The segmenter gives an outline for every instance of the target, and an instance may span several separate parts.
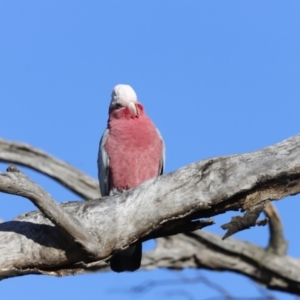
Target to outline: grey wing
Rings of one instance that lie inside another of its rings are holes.
[[[162,154],[161,156],[159,170],[158,175],[162,175],[165,167],[165,160],[166,162],[165,156],[166,150],[164,141],[160,132],[156,127],[156,129],[158,134],[161,140],[163,145]]]
[[[106,196],[109,195],[109,158],[104,146],[105,146],[107,139],[109,135],[109,129],[106,129],[103,134],[100,141],[99,145],[98,158],[97,162],[98,166],[98,174],[100,190],[102,196]]]

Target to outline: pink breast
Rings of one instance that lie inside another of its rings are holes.
[[[158,176],[161,158],[163,149],[163,145],[154,125],[150,119],[143,113],[139,118],[123,119],[115,119],[109,120],[109,135],[105,147],[109,157],[110,190],[116,188],[120,191],[132,188],[151,178]]]

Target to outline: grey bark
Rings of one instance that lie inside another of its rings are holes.
[[[10,194],[17,194],[30,200],[43,214],[46,217],[72,242],[79,244],[82,249],[93,256],[98,252],[98,241],[86,228],[82,227],[81,222],[73,215],[62,209],[60,205],[45,191],[27,177],[19,170],[15,166],[10,165],[7,170],[7,173],[2,176],[0,182],[2,192]]]
[[[93,258],[70,240],[75,239],[72,233],[66,231],[69,238],[65,237],[60,229],[51,222],[52,216],[45,217],[41,212],[33,212],[23,215],[12,221],[0,224],[0,279],[24,274],[40,273],[54,275],[74,274],[89,270],[103,270],[103,264],[114,252],[124,249],[137,240],[143,241],[152,238],[198,229],[213,222],[192,221],[196,219],[210,217],[231,210],[245,210],[244,216],[235,218],[225,226],[228,230],[227,236],[245,228],[256,225],[260,211],[271,201],[299,193],[300,189],[300,135],[253,153],[208,159],[195,163],[145,183],[138,187],[120,195],[84,202],[70,202],[61,205],[62,210],[78,219],[83,228],[94,235],[99,247]],[[212,269],[229,270],[243,274],[265,284],[271,288],[300,294],[300,273],[299,260],[285,256],[283,252],[269,251],[248,243],[232,240],[221,241],[219,236],[203,232],[168,237],[160,241],[156,250],[145,255],[143,261],[143,268],[169,267],[167,268],[202,267]],[[10,172],[0,174],[0,191],[4,191],[9,186],[12,193],[22,195],[24,191],[12,180]],[[71,185],[64,176],[65,186],[72,186],[76,180],[73,176]],[[34,187],[29,184],[26,188],[34,193]],[[11,161],[2,155],[0,161]],[[14,180],[19,180],[18,173],[14,173]],[[27,152],[31,150],[28,144]]]
[[[142,268],[149,269],[163,267],[172,269],[193,268],[198,269],[202,268],[211,270],[222,271],[230,271],[244,275],[265,286],[270,289],[279,290],[300,295],[300,260],[292,257],[278,255],[271,253],[267,250],[247,242],[237,240],[233,238],[222,240],[221,236],[201,230],[203,231],[192,232],[159,239],[157,248],[152,252],[145,254],[142,263]]]
[[[280,217],[274,205],[270,205],[272,204],[270,202],[265,208],[264,213],[265,211],[265,213],[269,219],[269,228],[270,234],[269,243],[267,249],[268,251],[278,255],[282,256],[286,255],[288,244],[284,237],[283,228],[282,221],[281,223]]]

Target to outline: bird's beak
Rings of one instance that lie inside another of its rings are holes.
[[[130,102],[128,106],[130,111],[132,115],[132,116],[137,117],[139,116],[139,114],[138,110],[136,106],[136,103],[134,102]]]

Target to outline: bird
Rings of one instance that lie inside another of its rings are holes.
[[[124,84],[118,84],[113,89],[109,106],[107,126],[100,140],[97,164],[98,164],[98,174],[100,190],[103,196],[115,195],[135,187],[148,180],[157,177],[163,173],[165,165],[165,144],[161,134],[152,121],[147,115],[143,105],[139,102],[136,94],[134,90],[130,85]],[[140,268],[142,255],[142,242],[137,242],[128,248],[113,255],[110,260],[110,264],[111,270],[115,272],[134,271]]]

